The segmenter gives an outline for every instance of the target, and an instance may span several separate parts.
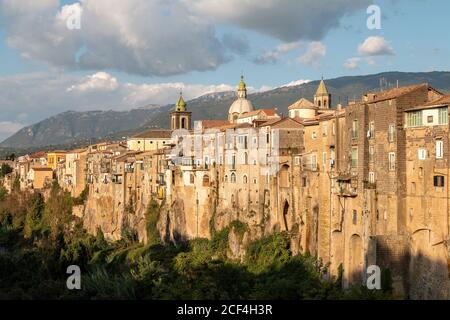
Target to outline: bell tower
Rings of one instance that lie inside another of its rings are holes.
[[[322,76],[322,78],[319,85],[315,95],[314,96],[314,104],[320,109],[330,109],[332,104],[331,103],[331,95],[328,91],[324,81]]]
[[[187,130],[191,130],[191,115],[192,113],[187,111],[186,106],[187,106],[183,98],[182,93],[181,91],[179,99],[176,104],[175,107],[174,111],[171,112],[171,130],[183,129]]]

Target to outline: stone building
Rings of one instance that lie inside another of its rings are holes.
[[[103,144],[88,147],[86,151],[85,180],[90,194],[81,214],[87,231],[94,233],[100,227],[108,239],[116,240],[133,229],[141,242],[147,240],[145,213],[151,200],[156,200],[161,206],[158,227],[162,240],[177,242],[197,238],[207,238],[237,220],[248,226],[243,237],[237,237],[232,228],[229,239],[229,257],[243,259],[245,244],[278,231],[286,231],[291,239],[291,248],[294,253],[309,253],[321,260],[328,270],[328,277],[336,277],[342,267],[343,285],[365,284],[368,266],[375,265],[392,274],[395,293],[412,298],[449,298],[449,198],[449,138],[448,107],[450,99],[427,84],[421,84],[364,94],[360,101],[332,109],[332,97],[324,81],[320,81],[313,102],[303,98],[289,106],[289,117],[280,117],[274,109],[256,109],[247,96],[247,87],[242,77],[237,89],[237,98],[230,107],[227,120],[199,120],[193,124],[186,104],[181,95],[170,117],[172,130],[150,130],[128,139],[127,143]],[[71,163],[81,160],[69,152],[64,154],[65,161],[59,161],[66,177],[74,174]],[[29,170],[29,158],[19,159],[17,166],[20,172]],[[79,182],[76,187],[80,190],[83,183]]]

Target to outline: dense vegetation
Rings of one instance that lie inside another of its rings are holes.
[[[13,170],[10,165],[6,164],[8,163],[3,163],[0,168],[0,178],[4,177],[13,171]]]
[[[108,243],[99,229],[96,236],[86,234],[77,218],[71,215],[72,205],[83,201],[85,194],[79,199],[73,199],[54,184],[47,201],[39,194],[15,191],[8,195],[0,189],[0,299],[196,299],[332,299],[355,298],[390,298],[388,291],[369,291],[359,287],[343,292],[339,281],[323,281],[323,266],[310,256],[291,256],[288,235],[280,233],[253,243],[248,247],[245,262],[235,262],[226,258],[228,235],[232,227],[238,234],[246,232],[245,224],[235,222],[227,229],[214,233],[213,240],[199,239],[178,246],[161,244],[157,234],[156,225],[159,208],[157,202],[150,202],[146,217],[149,236],[149,245],[138,244],[132,233],[126,233],[121,241]],[[70,291],[66,287],[66,270],[69,265],[79,265],[82,271],[82,289]]]

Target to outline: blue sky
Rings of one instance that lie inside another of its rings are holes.
[[[386,0],[382,1],[350,0],[326,0],[313,2],[300,0],[168,0],[162,2],[158,0],[83,0],[79,1],[38,0],[31,2],[0,0],[0,140],[21,127],[66,110],[113,109],[128,109],[152,103],[161,104],[173,102],[181,87],[188,99],[209,92],[233,89],[243,71],[248,85],[255,90],[263,90],[283,85],[293,81],[366,74],[388,71],[450,71],[450,43],[446,23],[450,2],[443,0]],[[370,4],[379,5],[382,15],[380,30],[369,30],[365,24],[369,15],[365,12]],[[81,9],[81,30],[68,30],[64,23],[77,9]],[[18,92],[17,97],[9,92]]]

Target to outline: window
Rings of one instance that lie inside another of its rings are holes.
[[[411,194],[415,194],[416,192],[416,184],[417,183],[413,182],[411,184]]]
[[[353,210],[352,215],[352,222],[355,226],[357,223],[357,210]]]
[[[307,177],[302,177],[302,187],[307,187]]]
[[[422,148],[419,148],[418,151],[418,159],[421,160],[425,160],[427,155],[427,153],[426,149]]]
[[[246,151],[243,155],[243,164],[246,165],[248,164],[248,155]]]
[[[368,182],[371,184],[374,184],[375,182],[375,173],[373,172],[369,172]]]
[[[446,107],[444,108],[439,108],[439,125],[444,125],[448,124],[448,108]]]
[[[375,150],[374,146],[369,146],[369,162],[374,162],[374,158]]]
[[[239,136],[239,141],[240,145],[243,149],[247,149],[248,147],[248,137],[246,136]]]
[[[395,136],[395,124],[391,124],[389,125],[388,134],[388,140],[390,143],[394,142]]]
[[[428,116],[427,119],[427,123],[432,124],[434,122],[434,118],[431,114],[431,116]]]
[[[269,144],[270,142],[270,135],[268,132],[266,135],[266,143]]]
[[[389,159],[388,157],[389,163],[389,171],[395,171],[396,169],[396,154],[393,152],[392,152],[388,154]]]
[[[300,165],[300,157],[298,156],[296,156],[294,160],[295,165],[298,166]]]
[[[352,139],[357,139],[359,135],[358,128],[359,130],[359,127],[358,120],[353,120],[352,125]]]
[[[325,122],[324,124],[323,122],[322,129],[322,134],[325,138],[327,136],[328,126],[329,125]]]
[[[209,187],[210,185],[210,179],[208,175],[204,175],[203,178],[203,182],[202,180],[203,187]]]
[[[236,175],[237,174],[233,173],[231,175],[231,183],[236,183]]]
[[[443,140],[436,140],[436,159],[442,159],[443,157],[443,149],[444,147]]]
[[[243,183],[246,184],[248,183],[248,179],[246,175],[244,175],[243,178]]]
[[[312,133],[312,139],[316,139],[317,138],[317,134],[314,130]]]
[[[332,133],[334,137],[336,134],[336,124],[337,123],[333,122],[332,127]]]
[[[419,167],[419,177],[422,178],[424,173],[423,167]]]
[[[224,179],[224,183],[225,181],[227,184],[228,180],[228,175],[225,175]]]
[[[444,187],[444,176],[434,176],[434,186],[437,187]]]
[[[311,155],[311,163],[312,171],[316,171],[317,169],[317,156],[318,155],[315,154]]]
[[[415,111],[413,112],[408,112],[407,115],[407,126],[410,127],[414,127],[421,126],[422,124],[422,111]]]
[[[324,170],[325,170],[325,169],[327,165],[327,152],[323,152],[323,155],[322,162]]]
[[[375,134],[375,124],[372,120],[372,122],[370,122],[369,127],[368,138],[370,139],[374,138]]]
[[[351,153],[351,166],[352,168],[356,168],[358,165],[358,147],[353,147]]]

